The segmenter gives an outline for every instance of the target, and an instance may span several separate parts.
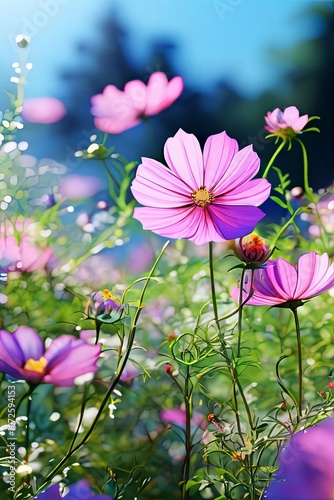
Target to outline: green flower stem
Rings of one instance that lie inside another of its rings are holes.
[[[184,398],[186,417],[185,440],[185,446],[186,452],[184,460],[182,469],[181,488],[181,500],[188,500],[189,496],[189,490],[185,489],[190,476],[190,461],[192,445],[191,442],[191,416],[192,410],[191,395],[191,391],[189,387],[190,382],[189,377],[189,364],[186,367],[185,381],[184,394]]]
[[[304,181],[304,190],[307,197],[311,202],[315,202],[315,197],[312,190],[309,185],[308,176],[308,160],[306,148],[301,140],[297,138],[294,139],[300,144],[302,151],[303,157],[303,161]]]
[[[26,433],[25,440],[26,458],[27,462],[29,461],[30,441],[30,417],[32,401],[31,393],[27,398],[27,414]]]
[[[108,176],[109,191],[111,196],[117,205],[117,195],[114,187],[114,183],[119,189],[120,186],[118,182],[114,177],[110,171],[104,159],[101,160],[101,161],[104,168]]]
[[[217,327],[219,333],[221,332],[220,327],[217,304],[215,288],[214,272],[213,259],[213,244],[210,240],[209,245],[209,257],[210,275],[211,291],[213,308],[214,312],[214,316]]]
[[[242,303],[244,279],[246,270],[246,268],[243,268],[240,280],[239,300],[238,303],[239,307],[238,316],[238,339],[237,352],[237,356],[239,359],[241,352],[241,343],[242,327],[242,323],[243,305]]]
[[[138,306],[133,319],[128,342],[127,349],[115,374],[112,378],[108,389],[105,395],[98,411],[89,429],[83,438],[75,447],[72,442],[70,449],[60,461],[48,474],[39,488],[36,492],[36,495],[42,491],[44,487],[48,484],[59,470],[65,465],[72,455],[86,443],[93,432],[103,412],[105,407],[109,400],[111,394],[117,385],[124,369],[130,354],[134,339],[138,322],[143,306],[143,301],[147,287],[164,252],[170,241],[167,241],[155,261],[148,275],[140,295]]]
[[[302,386],[302,360],[301,341],[300,328],[298,316],[297,312],[297,308],[295,307],[296,308],[291,308],[292,311],[294,316],[296,331],[297,339],[297,348],[298,370],[298,410],[297,408],[298,414],[298,420],[300,419],[302,412],[302,399],[303,395]]]
[[[286,143],[286,141],[282,140],[282,141],[272,156],[262,176],[262,178],[266,179],[270,169],[274,162],[276,158],[281,151],[284,147]]]

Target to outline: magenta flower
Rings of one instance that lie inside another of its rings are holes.
[[[281,257],[277,261],[271,260],[268,261],[265,268],[255,270],[252,288],[254,292],[251,297],[247,302],[247,305],[285,306],[290,307],[293,303],[296,305],[301,301],[309,299],[326,291],[334,286],[334,263],[330,264],[329,258],[326,253],[319,255],[313,251],[300,257],[296,266],[294,266]],[[250,290],[250,281],[244,285],[243,301],[248,297]],[[236,286],[231,293],[232,297],[237,301],[239,296],[239,290]]]
[[[328,417],[320,423],[312,427],[308,428],[293,435],[288,445],[283,447],[278,459],[280,467],[276,475],[272,481],[264,497],[267,500],[328,500],[334,498],[334,457],[333,453],[334,431],[334,422],[333,418]]]
[[[186,428],[186,411],[180,408],[169,408],[161,411],[160,416],[163,421],[170,424],[174,424],[182,428]],[[191,419],[191,426],[206,428],[208,424],[204,415],[198,412],[194,412]]]
[[[94,95],[91,99],[92,106],[91,111],[92,115],[95,116],[94,123],[97,129],[103,132],[114,134],[122,132],[140,123],[143,118],[156,114],[169,107],[180,95],[183,89],[183,82],[182,78],[178,76],[169,81],[164,73],[160,72],[155,72],[150,77],[146,86],[141,80],[134,80],[127,83],[122,91],[110,84],[104,89],[103,94]]]
[[[91,345],[82,340],[69,335],[62,335],[52,341],[49,347],[45,349],[43,341],[36,331],[26,326],[21,326],[12,334],[4,330],[0,330],[0,371],[14,378],[26,380],[29,384],[49,383],[63,387],[73,386],[77,377],[90,373],[95,373],[97,369],[96,363],[101,350],[101,345]]]
[[[51,97],[41,97],[35,98],[26,99],[23,104],[23,109],[21,114],[25,121],[33,123],[50,124],[58,121],[62,119],[66,114],[66,109],[63,103],[58,99]]]
[[[97,495],[91,491],[89,484],[87,480],[81,480],[74,484],[69,486],[67,494],[61,496],[60,493],[58,484],[53,485],[46,490],[35,498],[39,500],[61,500],[64,498],[67,500],[112,500],[110,496],[99,494]]]
[[[298,108],[291,106],[286,108],[283,113],[278,107],[273,112],[268,112],[265,117],[265,121],[267,125],[263,127],[271,133],[283,138],[283,139],[292,138],[299,132],[302,130],[308,121],[308,115],[304,115],[300,116]]]
[[[237,141],[231,138],[224,132],[209,137],[205,143],[203,155],[198,141],[194,135],[185,133],[181,128],[174,137],[168,139],[165,145],[164,153],[168,168],[153,159],[143,158],[131,187],[134,197],[145,207],[135,208],[134,217],[142,223],[143,227],[168,238],[184,238],[192,240],[198,245],[212,241],[219,242],[240,237],[250,233],[265,214],[257,207],[267,199],[270,193],[270,184],[264,179],[250,179],[258,172],[260,163],[258,155],[253,151],[252,146],[248,146],[239,151]]]

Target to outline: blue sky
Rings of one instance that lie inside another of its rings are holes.
[[[29,76],[26,96],[51,95],[61,98],[60,72],[72,66],[77,67],[76,54],[76,44],[81,41],[95,43],[101,39],[97,24],[107,12],[114,12],[124,24],[129,34],[128,45],[133,59],[139,68],[144,69],[148,66],[150,41],[162,38],[172,40],[177,44],[175,69],[189,85],[200,90],[214,88],[219,80],[225,79],[246,96],[255,98],[261,92],[277,84],[284,73],[284,66],[277,67],[268,57],[268,49],[285,49],[306,38],[321,36],[322,27],[314,17],[302,15],[306,6],[321,4],[333,9],[333,3],[328,1],[298,0],[270,1],[264,0],[95,0],[12,0],[0,0],[0,57],[1,63],[0,86],[8,88],[8,79],[12,74],[11,65],[19,56],[13,40],[15,34],[25,31],[33,37],[28,59],[35,65]]]

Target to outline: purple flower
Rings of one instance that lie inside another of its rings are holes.
[[[239,151],[237,141],[231,138],[224,132],[209,137],[205,144],[203,153],[195,136],[180,129],[174,137],[168,139],[165,145],[164,153],[168,168],[153,159],[143,158],[131,187],[134,197],[145,207],[135,208],[134,217],[142,223],[144,228],[169,238],[184,238],[192,240],[198,245],[213,241],[219,242],[240,237],[250,233],[265,214],[257,207],[269,197],[270,185],[265,179],[250,179],[258,172],[260,163],[258,155],[253,151],[252,146],[248,146]]]
[[[110,496],[99,494],[97,495],[90,490],[89,484],[87,480],[82,480],[70,486],[68,493],[64,496],[60,496],[59,486],[60,485],[56,484],[50,487],[45,491],[37,496],[36,499],[41,500],[62,500],[63,497],[67,500],[112,500]]]
[[[5,330],[0,330],[0,371],[12,377],[25,380],[29,383],[35,385],[41,383],[50,383],[57,386],[68,387],[73,386],[77,377],[90,373],[95,373],[97,369],[96,363],[101,350],[101,345],[91,345],[82,340],[69,335],[62,335],[52,341],[46,350],[43,341],[36,331],[26,326],[21,326],[12,334]]]
[[[296,133],[301,131],[308,122],[308,115],[304,115],[300,116],[298,108],[291,106],[286,108],[283,112],[278,108],[271,112],[268,112],[265,118],[266,124],[267,124],[264,128],[272,134],[274,134],[284,139],[290,139],[294,137]]]
[[[255,270],[252,288],[254,292],[251,297],[247,302],[247,305],[252,305],[281,306],[309,299],[326,291],[334,286],[334,263],[330,264],[329,258],[326,253],[319,255],[313,251],[300,257],[296,266],[294,266],[281,257],[277,261],[271,260],[267,261],[265,268]],[[250,293],[250,281],[244,285],[245,292],[242,296],[244,301]],[[231,293],[232,297],[238,301],[239,290],[236,286]]]
[[[334,436],[334,419],[328,417],[320,423],[303,431],[301,431],[293,435],[288,445],[283,447],[278,459],[280,467],[276,475],[270,485],[264,497],[267,500],[329,500],[334,498],[334,456],[333,452]]]
[[[97,129],[103,132],[114,134],[122,132],[139,124],[143,118],[157,114],[171,105],[180,95],[183,89],[183,82],[182,78],[178,76],[169,81],[164,73],[160,72],[155,72],[150,77],[146,86],[141,80],[135,80],[128,82],[125,86],[123,92],[112,85],[108,85],[101,94],[96,95],[91,98],[92,107],[90,112],[95,116],[94,123]]]

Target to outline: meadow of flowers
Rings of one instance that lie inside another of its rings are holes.
[[[24,135],[25,122],[47,124],[59,120],[66,111],[61,102],[50,98],[23,100],[29,63],[24,63],[8,94],[8,107],[0,114],[0,265],[1,499],[34,500],[170,499],[329,500],[334,498],[333,348],[334,256],[334,192],[329,185],[316,193],[309,184],[309,163],[303,134],[319,134],[319,117],[304,115],[294,106],[269,111],[260,127],[265,127],[272,158],[265,166],[251,144],[241,149],[226,129],[208,137],[203,146],[190,131],[178,130],[162,144],[164,163],[152,158],[126,158],[127,151],[115,151],[112,135],[146,123],[149,117],[177,105],[184,86],[180,75],[169,80],[163,72],[153,72],[147,84],[137,80],[128,82],[123,91],[109,84],[102,93],[91,97],[91,111],[96,129],[87,149],[75,152],[78,161],[99,162],[108,180],[109,202],[98,199],[93,215],[81,209],[96,191],[93,178],[66,174],[66,164],[31,156]],[[262,205],[270,199],[284,214],[281,220],[269,219]],[[304,184],[299,188],[291,185],[289,171],[300,168]],[[133,249],[127,262],[118,265],[119,251],[126,244]],[[300,149],[300,165],[288,163],[290,148]],[[21,51],[25,51],[29,38],[20,36],[17,41]]]

